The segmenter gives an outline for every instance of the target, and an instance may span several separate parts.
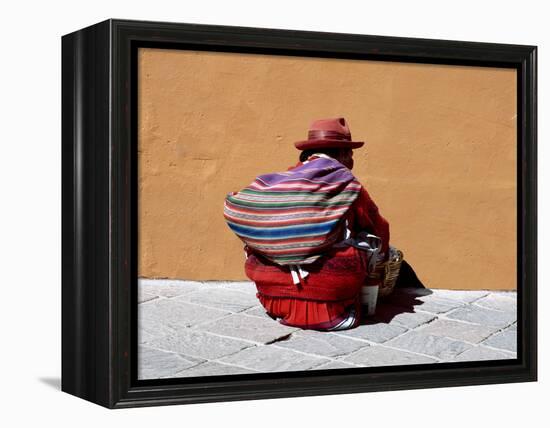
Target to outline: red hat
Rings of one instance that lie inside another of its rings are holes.
[[[300,141],[295,143],[296,148],[300,150],[304,150],[320,148],[358,148],[364,145],[364,142],[358,142],[352,141],[350,131],[347,123],[344,118],[336,118],[334,119],[325,119],[315,120],[310,126],[307,140]]]

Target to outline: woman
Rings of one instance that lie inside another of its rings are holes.
[[[266,257],[259,251],[246,247],[247,259],[245,265],[245,270],[248,277],[255,282],[258,290],[257,296],[268,315],[284,324],[306,329],[325,330],[341,330],[355,327],[359,324],[361,316],[361,286],[368,285],[367,270],[368,261],[364,251],[353,246],[337,244],[326,250],[323,256],[311,264],[299,265],[299,282],[289,283],[289,275],[297,276],[288,266],[283,266]],[[321,162],[314,162],[322,158],[338,162],[349,170],[353,169],[353,149],[361,147],[364,143],[352,141],[349,128],[344,118],[318,120],[313,122],[308,133],[308,140],[298,142],[294,144],[301,152],[298,163],[289,170],[308,164],[313,167]],[[389,224],[380,214],[376,205],[364,187],[360,186],[356,198],[340,221],[345,227],[340,241],[351,242],[361,233],[365,232],[378,236],[381,241],[380,258],[387,258],[389,251]]]

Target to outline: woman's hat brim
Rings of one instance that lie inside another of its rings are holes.
[[[307,140],[299,141],[294,143],[296,148],[300,150],[316,149],[325,148],[351,148],[353,149],[362,147],[364,144],[364,142],[349,141],[338,140],[316,139]]]

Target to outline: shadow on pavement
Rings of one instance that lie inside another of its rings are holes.
[[[361,324],[375,324],[382,323],[389,324],[395,316],[405,313],[415,313],[415,306],[423,305],[423,301],[418,299],[418,297],[432,294],[431,290],[427,289],[417,276],[414,270],[406,260],[403,260],[394,290],[389,296],[380,300],[377,305],[376,314],[372,317],[363,317]]]

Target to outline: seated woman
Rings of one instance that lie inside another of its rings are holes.
[[[356,193],[355,198],[338,222],[342,234],[313,263],[291,266],[278,263],[258,250],[245,245],[246,256],[245,269],[246,274],[257,286],[257,296],[269,316],[278,320],[283,324],[308,329],[333,331],[353,328],[359,324],[361,317],[361,287],[369,284],[368,274],[369,266],[368,252],[348,243],[356,242],[360,234],[368,233],[379,237],[381,242],[379,258],[386,259],[389,253],[389,224],[380,214],[378,208],[362,184]],[[317,120],[311,125],[308,135],[308,140],[295,143],[296,148],[302,150],[298,163],[289,170],[308,164],[314,167],[322,163],[314,161],[321,158],[337,162],[347,168],[348,172],[353,168],[353,149],[361,147],[364,143],[352,141],[350,131],[344,118]],[[289,204],[293,199],[289,197]]]

